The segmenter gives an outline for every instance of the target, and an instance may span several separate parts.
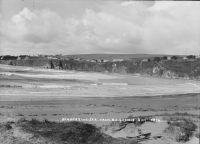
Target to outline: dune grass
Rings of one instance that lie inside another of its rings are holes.
[[[93,125],[80,122],[55,122],[49,121],[46,119],[43,121],[39,121],[35,119],[29,120],[22,119],[16,124],[21,127],[25,132],[31,133],[36,137],[42,137],[51,141],[53,141],[59,144],[136,144],[138,143],[133,140],[131,140],[119,138],[114,138],[103,133],[102,133],[100,129]]]

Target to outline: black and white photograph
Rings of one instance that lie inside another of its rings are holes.
[[[200,1],[166,1],[118,0],[0,0],[0,144],[200,144]]]

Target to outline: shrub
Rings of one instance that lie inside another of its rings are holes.
[[[31,125],[37,125],[41,123],[41,122],[33,118],[33,119],[30,120],[32,121],[29,121]]]
[[[172,56],[171,59],[173,60],[177,60],[179,58],[176,56]]]
[[[162,58],[163,60],[167,60],[167,56],[163,56]]]
[[[25,116],[22,114],[18,114],[15,116]]]
[[[5,129],[8,130],[12,129],[12,126],[8,123],[5,124]]]
[[[46,119],[44,119],[44,123],[50,123],[50,121]]]
[[[154,57],[153,61],[154,60],[156,62],[162,61],[161,60],[161,58],[159,57]]]
[[[168,121],[169,127],[165,129],[165,132],[170,133],[174,138],[177,142],[184,142],[188,141],[193,134],[197,127],[190,119],[186,119],[182,118],[183,119],[178,118],[174,121]]]
[[[195,59],[197,57],[193,55],[188,55],[187,58],[190,59]]]

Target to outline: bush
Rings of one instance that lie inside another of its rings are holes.
[[[8,123],[5,124],[5,129],[8,130],[12,129],[12,126]]]
[[[197,127],[190,119],[184,119],[184,118],[182,119],[178,118],[174,121],[168,121],[169,127],[165,129],[165,132],[170,133],[174,138],[177,142],[184,142],[188,141],[193,134]]]
[[[156,62],[162,61],[161,60],[161,58],[159,57],[154,57],[153,61],[154,60]]]
[[[45,118],[43,122],[46,123],[52,123],[48,120],[46,119]]]
[[[33,118],[33,119],[30,120],[32,121],[29,121],[31,125],[37,125],[41,123],[41,122]]]
[[[197,57],[193,55],[188,55],[187,58],[190,59],[195,59]]]
[[[172,56],[171,59],[173,60],[177,60],[179,58],[176,56]]]
[[[167,56],[163,56],[162,58],[163,60],[167,60],[168,59]]]

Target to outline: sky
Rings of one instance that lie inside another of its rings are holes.
[[[121,0],[0,0],[0,55],[14,55],[27,54],[31,55],[46,54],[61,54],[65,55],[70,54],[91,54],[95,53],[130,54],[190,54],[200,55],[200,1],[143,1]]]

